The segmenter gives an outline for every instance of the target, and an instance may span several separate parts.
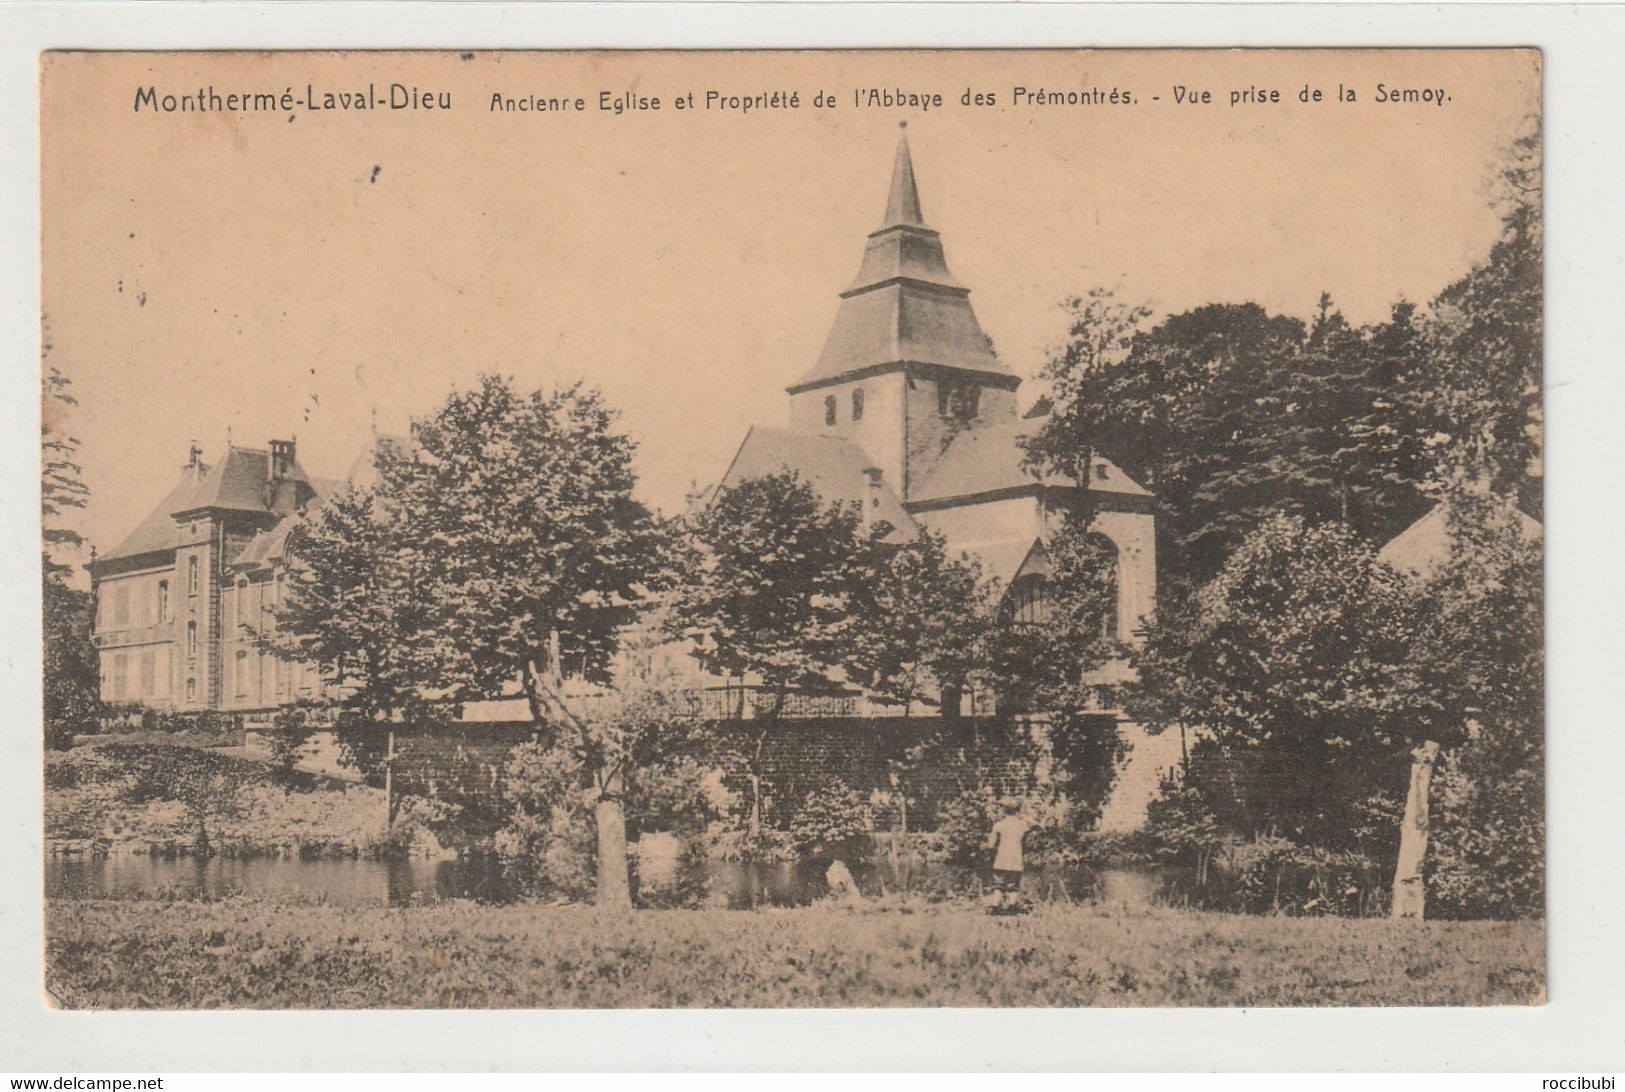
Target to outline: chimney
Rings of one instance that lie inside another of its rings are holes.
[[[272,484],[281,480],[291,473],[295,459],[295,440],[269,440],[268,479]]]
[[[199,471],[201,464],[202,449],[196,439],[189,441],[188,461],[184,469],[194,475]]]

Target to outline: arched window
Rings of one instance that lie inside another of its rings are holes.
[[[196,679],[190,677],[186,680],[185,687],[185,697],[188,702],[195,701],[196,695]]]
[[[862,419],[864,410],[864,390],[860,388],[852,390],[851,399],[851,418],[854,423]]]
[[[197,555],[191,555],[188,559],[188,564],[187,568],[188,572],[187,583],[189,594],[197,595],[198,589],[198,571],[199,567]]]
[[[237,625],[241,626],[246,625],[249,613],[246,607],[248,595],[248,584],[246,578],[240,578],[236,584],[235,605],[235,620]]]
[[[236,653],[234,663],[234,693],[236,697],[243,698],[247,696],[248,690],[248,657],[246,651],[240,651]]]
[[[1116,544],[1104,535],[1097,532],[1088,536],[1089,543],[1098,553],[1103,586],[1100,623],[1100,633],[1103,638],[1111,640],[1120,638],[1119,625],[1119,604],[1120,600],[1119,575],[1119,552]]]
[[[825,397],[825,422],[826,426],[831,426],[836,423],[837,415],[837,400],[835,395],[832,394]]]
[[[187,623],[186,646],[186,651],[188,656],[195,656],[197,652],[197,625],[196,621],[190,621]]]

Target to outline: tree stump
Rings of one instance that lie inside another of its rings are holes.
[[[1401,831],[1401,838],[1393,886],[1391,917],[1395,919],[1408,918],[1421,919],[1425,911],[1425,892],[1422,873],[1429,835],[1429,791],[1433,768],[1439,749],[1438,743],[1430,740],[1412,751],[1413,762]]]

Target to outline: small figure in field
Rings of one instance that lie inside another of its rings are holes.
[[[1029,828],[1028,823],[1020,816],[1021,804],[1014,798],[1006,798],[1003,803],[1005,815],[991,827],[986,844],[987,849],[993,850],[992,872],[993,892],[987,903],[991,912],[1007,914],[1024,912],[1028,909],[1021,896],[1021,883],[1024,867],[1022,842]]]

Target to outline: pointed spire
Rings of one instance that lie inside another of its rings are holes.
[[[925,227],[923,220],[910,152],[906,137],[906,121],[899,123],[900,130],[890,190],[882,228],[901,226]]]
[[[824,348],[815,366],[787,389],[793,394],[878,368],[928,365],[978,374],[980,384],[1013,388],[1020,382],[995,356],[968,300],[969,289],[955,281],[948,267],[939,233],[924,225],[909,147],[904,134],[899,139],[884,225],[868,235],[861,265],[855,280],[840,295],[842,301]]]

